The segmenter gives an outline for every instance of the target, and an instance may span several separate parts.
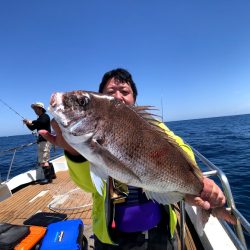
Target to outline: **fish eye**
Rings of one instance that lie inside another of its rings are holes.
[[[88,104],[89,100],[87,96],[82,96],[78,98],[78,102],[79,106],[86,106]]]

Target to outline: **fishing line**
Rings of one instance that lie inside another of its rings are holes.
[[[17,114],[19,116],[24,119],[26,119],[21,115],[15,110],[11,107],[5,102],[0,98],[0,101],[11,110]]]
[[[0,102],[1,102],[11,110],[15,113],[22,118],[23,118],[24,121],[26,119],[15,110],[11,107],[5,102],[0,98]],[[31,134],[37,137],[37,133],[34,131],[32,131]]]

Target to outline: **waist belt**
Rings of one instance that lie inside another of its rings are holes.
[[[139,232],[146,231],[154,227],[160,222],[161,218],[161,214],[160,205],[150,200],[145,203],[139,204],[126,205],[126,203],[124,204],[117,204],[115,207],[115,217],[116,227],[119,231],[124,232]]]

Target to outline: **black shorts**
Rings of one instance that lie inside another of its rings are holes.
[[[152,250],[177,250],[177,239],[175,234],[173,238],[170,238],[169,235],[168,228],[162,228],[161,225],[153,228],[146,232],[126,233],[113,229],[111,231],[112,239],[119,245],[113,245],[101,243],[96,236],[94,236],[95,250]]]

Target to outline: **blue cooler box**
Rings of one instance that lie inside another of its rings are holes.
[[[60,250],[81,250],[84,248],[83,243],[83,230],[84,226],[82,220],[78,219],[72,219],[74,220],[70,220],[62,221],[50,224],[47,228],[47,230],[41,244],[40,250],[53,250],[51,249]]]

